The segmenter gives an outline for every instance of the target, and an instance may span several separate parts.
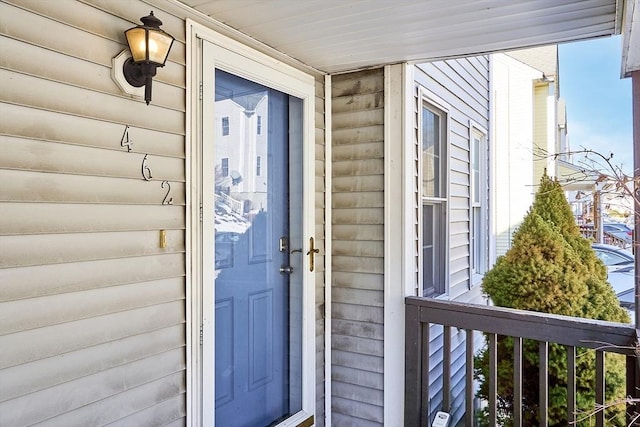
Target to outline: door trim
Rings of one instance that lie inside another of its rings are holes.
[[[213,287],[202,286],[206,283],[213,283],[214,273],[213,265],[202,260],[213,259],[213,195],[202,195],[203,182],[213,179],[213,167],[203,167],[204,159],[213,159],[213,148],[202,144],[213,137],[213,125],[202,118],[214,117],[213,102],[206,102],[209,90],[209,100],[213,101],[214,69],[218,68],[294,96],[303,100],[303,207],[303,235],[306,240],[314,235],[315,227],[315,124],[315,80],[312,76],[192,21],[187,19],[187,133],[186,137],[187,215],[186,249],[187,289],[186,313],[187,331],[187,424],[193,426],[213,426],[215,421],[213,403],[215,398],[214,381],[215,328],[214,293]],[[302,368],[303,372],[302,411],[286,420],[281,425],[294,425],[315,414],[315,273],[309,271],[308,259],[304,256],[303,273]],[[209,406],[202,402],[212,402]]]

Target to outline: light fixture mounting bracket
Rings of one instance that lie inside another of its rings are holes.
[[[128,57],[125,61],[123,65],[123,74],[126,80],[131,86],[136,87],[141,87],[145,85],[146,80],[139,65],[134,63],[132,57]]]

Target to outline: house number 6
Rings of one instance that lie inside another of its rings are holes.
[[[147,164],[147,162],[148,154],[146,154],[143,159],[141,169],[142,176],[145,181],[147,181],[151,180],[152,176],[151,170]]]

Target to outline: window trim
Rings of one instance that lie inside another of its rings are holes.
[[[488,225],[489,211],[488,180],[489,178],[488,133],[486,129],[469,119],[469,151],[470,155],[469,164],[470,183],[469,202],[469,208],[470,212],[469,221],[469,260],[470,276],[469,289],[478,285],[487,271],[489,263],[489,223]],[[474,222],[474,209],[480,207],[480,220],[484,227],[482,228],[481,239],[483,243],[481,250],[482,265],[478,270],[475,258],[475,248],[474,246],[477,241],[474,237],[476,226]],[[473,172],[473,160],[475,156],[475,145],[473,141],[476,137],[480,140],[479,175],[480,183],[477,183]],[[474,196],[477,186],[479,186],[480,201],[474,201]]]
[[[442,263],[442,275],[444,282],[441,289],[437,289],[430,297],[448,299],[450,294],[449,266],[450,262],[450,173],[451,107],[437,96],[422,86],[418,86],[417,130],[418,158],[418,185],[417,189],[419,205],[418,222],[418,268],[421,274],[418,274],[417,295],[420,296],[424,295],[423,288],[424,284],[423,257],[423,232],[424,228],[423,217],[423,208],[424,202],[435,202],[443,205],[444,221],[444,235],[441,239],[444,244],[444,249]],[[423,162],[420,153],[422,145],[423,126],[422,119],[422,112],[425,105],[444,117],[445,130],[441,130],[442,136],[441,147],[445,152],[441,155],[442,169],[441,176],[445,181],[442,185],[443,197],[437,197],[423,196],[422,192],[423,170]]]

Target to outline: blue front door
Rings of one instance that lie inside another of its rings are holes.
[[[217,426],[267,426],[276,424],[301,410],[301,328],[299,316],[294,315],[301,311],[300,282],[292,272],[291,261],[303,244],[294,240],[291,231],[299,221],[289,213],[300,211],[290,207],[291,202],[301,198],[291,191],[301,186],[291,184],[289,163],[301,161],[297,157],[299,139],[294,134],[302,119],[298,115],[300,100],[283,93],[220,70],[215,71],[215,138],[213,142],[215,155],[215,214],[214,292],[215,296],[215,418]]]

